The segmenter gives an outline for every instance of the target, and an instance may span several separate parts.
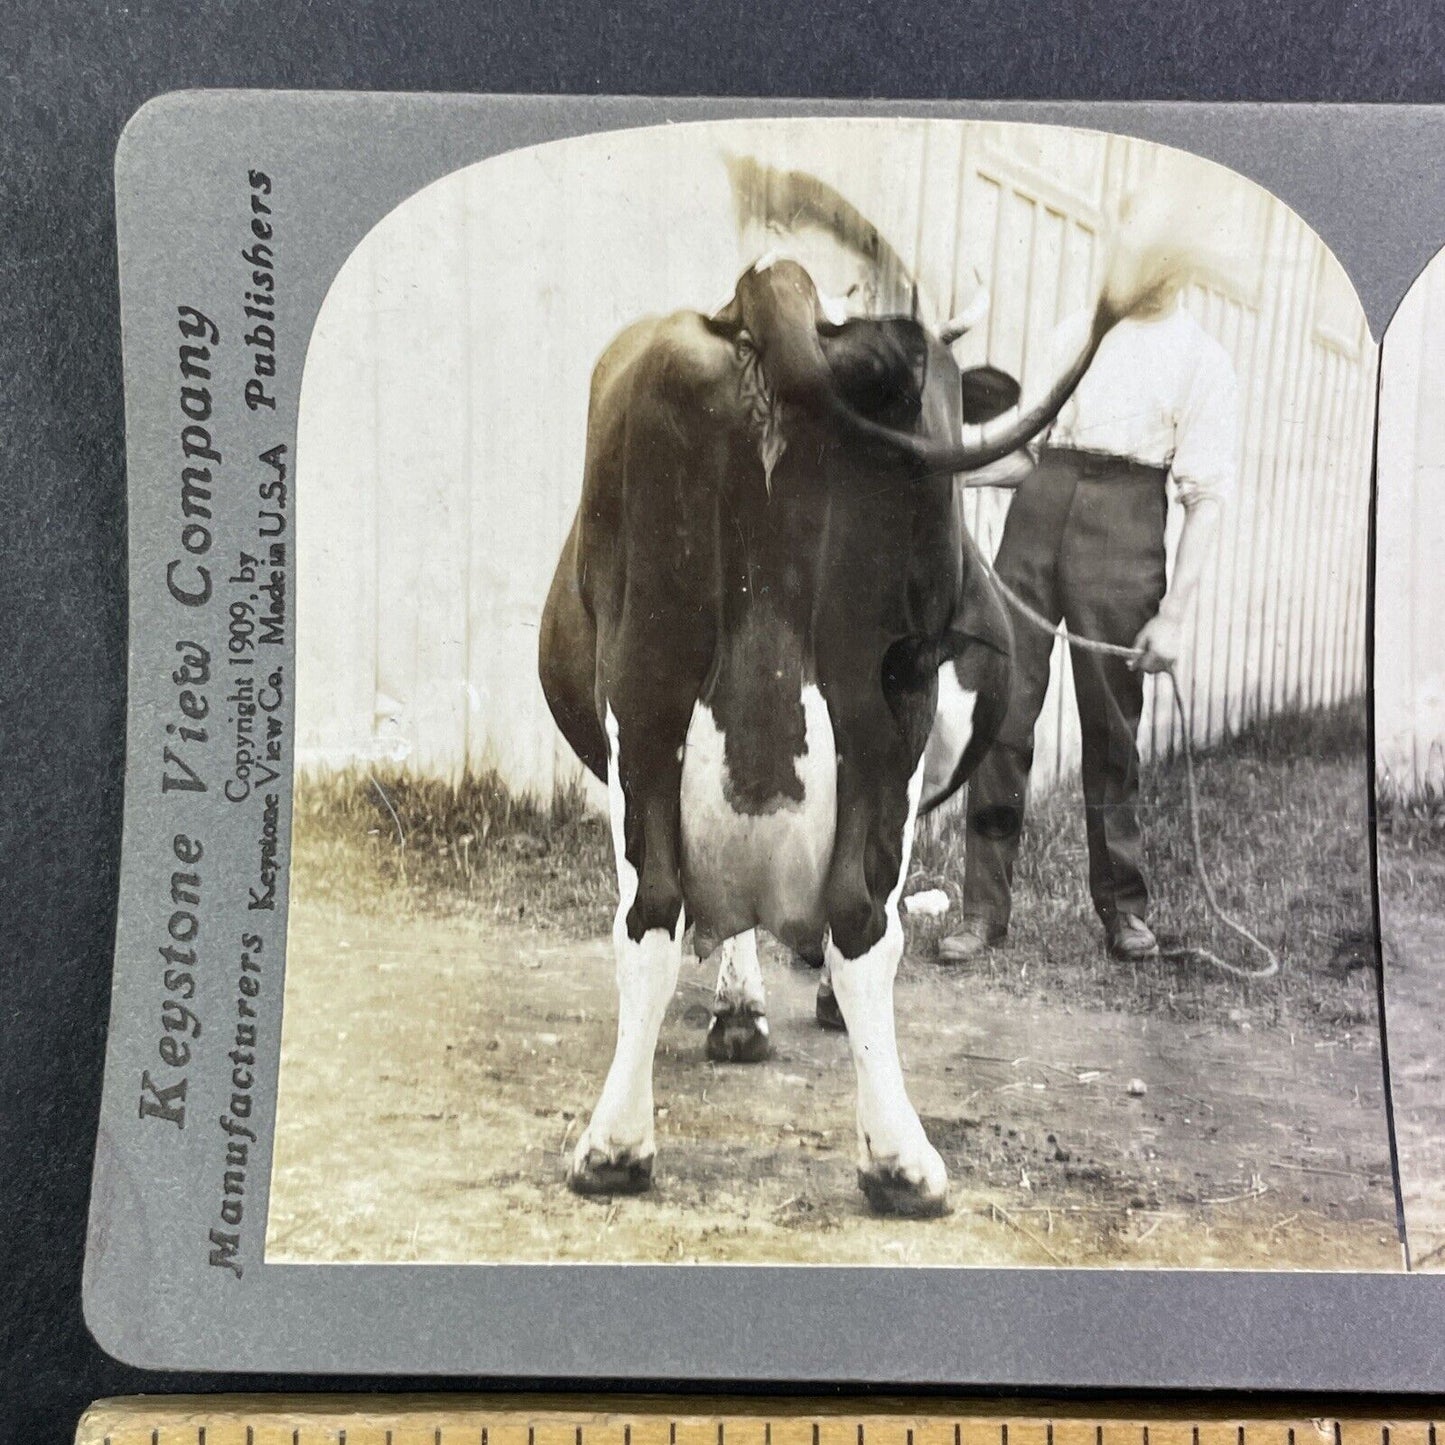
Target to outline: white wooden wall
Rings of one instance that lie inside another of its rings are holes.
[[[1187,302],[1236,359],[1244,400],[1241,488],[1199,610],[1190,665],[1195,729],[1212,738],[1277,709],[1325,703],[1363,690],[1368,481],[1375,352],[1354,294],[1330,254],[1292,212],[1249,183],[1178,152],[1089,132],[949,121],[736,121],[596,136],[507,155],[451,175],[408,200],[374,229],[339,273],[313,333],[303,383],[298,451],[298,722],[301,765],[311,768],[384,758],[455,779],[464,769],[495,765],[514,786],[545,794],[578,771],[549,716],[536,679],[536,623],[581,484],[589,370],[611,337],[637,316],[682,307],[711,311],[729,296],[740,270],[769,246],[787,244],[826,289],[879,312],[917,306],[933,322],[958,309],[980,276],[995,298],[986,328],[957,347],[965,365],[985,358],[1036,382],[1057,320],[1091,303],[1102,259],[1103,219],[1126,187],[1165,184],[1187,205],[1222,216],[1240,259],[1200,277]],[[818,176],[872,222],[883,241],[868,257],[779,212],[773,189],[738,195],[739,163]],[[1041,784],[1073,768],[1079,739],[1062,647],[1037,741]],[[985,548],[996,545],[1008,497],[972,493],[969,518]],[[1146,750],[1172,747],[1175,724],[1161,688],[1143,728]]]
[[[1377,764],[1383,778],[1411,793],[1426,785],[1445,787],[1445,549],[1445,301],[1445,255],[1437,255],[1411,289],[1389,325],[1383,344],[1379,431],[1375,645],[1375,693]]]

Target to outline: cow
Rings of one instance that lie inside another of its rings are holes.
[[[606,784],[619,898],[613,929],[619,1008],[615,1054],[597,1103],[570,1159],[567,1183],[581,1194],[636,1192],[650,1187],[655,1157],[652,1067],[660,1026],[679,974],[684,928],[692,923],[698,957],[720,956],[720,1015],[763,1016],[754,929],[806,954],[822,942],[826,979],[845,1022],[857,1080],[858,1182],[874,1211],[923,1217],[947,1212],[947,1174],[908,1097],[896,1048],[892,988],[904,941],[898,908],[917,814],[961,785],[999,727],[1008,685],[1010,621],[963,523],[954,476],[1012,454],[1055,417],[1121,311],[1102,297],[1087,345],[1028,412],[963,432],[961,372],[943,342],[912,316],[828,319],[809,273],[795,261],[768,258],[745,270],[729,303],[713,316],[687,311],[634,323],[607,348],[592,374],[581,501],[553,579],[540,627],[539,674],[554,720],[583,763]],[[945,669],[960,726],[925,800],[923,762]]]

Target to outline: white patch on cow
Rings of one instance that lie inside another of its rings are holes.
[[[822,925],[822,893],[834,845],[837,813],[837,759],[832,723],[820,691],[811,682],[800,690],[805,723],[803,752],[795,761],[796,775],[802,785],[802,799],[781,798],[765,813],[741,813],[732,806],[724,737],[709,706],[697,702],[689,728],[681,782],[682,855],[685,890],[693,911],[712,937],[730,937],[760,925],[787,939],[800,933],[816,937]]]
[[[757,274],[762,274],[783,258],[780,252],[775,249],[770,249],[755,262],[752,269]]]
[[[938,700],[933,727],[925,749],[923,796],[931,799],[946,790],[973,735],[977,693],[961,687],[954,664],[951,660],[940,670],[938,680]]]
[[[714,1015],[743,1014],[757,1015],[762,1032],[767,1032],[765,994],[754,931],[749,930],[723,942],[717,951],[719,963],[713,1008]]]
[[[635,900],[638,884],[638,874],[625,854],[625,800],[619,773],[620,747],[620,732],[616,716],[608,702],[605,717],[605,729],[608,742],[609,764],[607,782],[610,829],[613,846],[620,903],[619,916],[625,914]]]
[[[629,937],[626,920],[637,895],[638,873],[625,854],[625,802],[620,777],[620,744],[618,724],[609,704],[604,721],[609,742],[608,803],[620,898],[613,928],[619,1003],[616,1050],[599,1100],[574,1152],[574,1169],[582,1171],[590,1155],[600,1155],[611,1163],[644,1161],[654,1153],[652,1069],[657,1040],[666,1007],[677,985],[685,920],[681,910],[673,933],[661,928],[649,929],[638,942]]]
[[[910,783],[898,878],[886,900],[886,930],[878,942],[857,959],[846,959],[829,936],[825,951],[828,974],[846,1025],[858,1083],[857,1115],[860,1169],[875,1176],[886,1174],[907,1180],[925,1200],[941,1200],[947,1192],[947,1173],[941,1157],[929,1142],[907,1094],[897,1050],[893,1002],[893,986],[904,943],[898,904],[910,864],[912,840],[925,771],[921,761]]]
[[[831,324],[841,326],[847,320],[849,315],[846,298],[829,294],[819,291],[817,295],[818,306],[823,315]]]

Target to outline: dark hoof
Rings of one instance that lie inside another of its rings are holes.
[[[708,1027],[706,1042],[706,1056],[710,1061],[733,1063],[754,1063],[766,1060],[771,1052],[769,1024],[766,1015],[735,1011],[713,1014]]]
[[[921,1219],[942,1217],[950,1212],[951,1207],[946,1193],[930,1194],[922,1184],[911,1182],[898,1171],[884,1170],[872,1172],[859,1169],[858,1184],[874,1213],[889,1216]]]
[[[651,1187],[654,1157],[609,1159],[602,1151],[591,1150],[581,1162],[574,1157],[567,1174],[568,1188],[581,1195],[611,1195],[644,1193]]]
[[[820,983],[816,996],[815,1015],[817,1023],[825,1030],[846,1032],[846,1023],[831,985],[826,983]]]

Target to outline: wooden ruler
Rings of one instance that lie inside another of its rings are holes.
[[[77,1432],[77,1445],[1444,1445],[1431,1418],[1277,1414],[1264,1409],[1237,1414],[1122,1407],[1116,1412],[1040,1404],[964,1403],[935,1400],[758,1400],[640,1397],[595,1398],[439,1396],[297,1396],[147,1396],[101,1401],[85,1413]]]

